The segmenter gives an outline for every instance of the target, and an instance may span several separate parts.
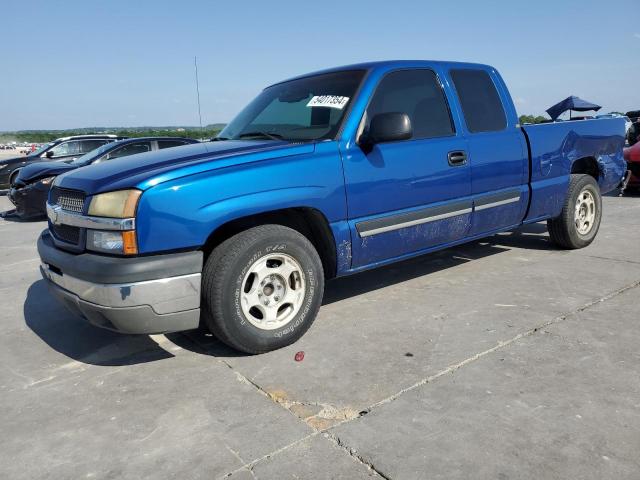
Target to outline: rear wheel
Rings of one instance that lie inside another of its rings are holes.
[[[572,174],[570,179],[569,190],[561,213],[558,217],[548,220],[547,225],[551,240],[561,247],[569,249],[576,249],[588,246],[596,236],[600,225],[602,213],[602,202],[599,188],[594,178],[589,175],[579,174]]]
[[[281,348],[298,340],[313,323],[321,304],[324,285],[324,277],[321,260],[313,246],[304,236],[292,229],[278,225],[265,225],[249,229],[225,241],[213,251],[207,260],[203,272],[203,314],[205,324],[221,341],[242,352],[254,354]]]

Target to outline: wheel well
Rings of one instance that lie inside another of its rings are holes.
[[[591,157],[586,157],[575,161],[572,165],[571,170],[571,174],[587,174],[598,180],[600,175],[600,171],[599,166],[595,158]]]
[[[15,169],[9,176],[9,182],[10,186],[17,177],[17,176],[19,173],[19,169]]]
[[[295,230],[302,234],[313,244],[321,259],[326,278],[330,278],[336,275],[336,249],[334,237],[325,216],[317,209],[300,207],[266,212],[233,220],[218,227],[208,238],[202,249],[206,258],[216,247],[229,238],[236,234],[253,227],[268,224],[274,224],[286,226]]]

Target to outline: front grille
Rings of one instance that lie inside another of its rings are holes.
[[[80,240],[80,229],[77,227],[65,225],[51,225],[50,228],[52,232],[56,238],[65,242],[70,243],[77,245]]]
[[[54,205],[59,205],[64,210],[76,213],[82,213],[84,205],[85,195],[83,192],[75,190],[64,189],[56,187],[53,187],[50,196],[50,203]]]

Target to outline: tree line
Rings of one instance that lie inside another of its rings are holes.
[[[158,136],[177,137],[201,139],[206,139],[214,137],[221,131],[224,126],[223,124],[215,124],[213,125],[208,125],[202,129],[198,127],[148,127],[132,128],[128,127],[116,128],[87,128],[63,130],[27,130],[11,132],[0,132],[0,143],[6,143],[14,141],[20,143],[44,143],[49,142],[61,137],[77,135],[100,134],[113,134],[125,137],[135,137]]]
[[[550,120],[549,118],[542,116],[526,115],[523,115],[519,116],[519,123],[522,124],[535,124],[549,122]]]

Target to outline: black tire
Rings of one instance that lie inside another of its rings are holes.
[[[577,249],[586,247],[593,241],[597,234],[600,225],[602,214],[602,200],[598,184],[592,176],[584,174],[571,174],[568,192],[561,214],[557,217],[547,221],[547,225],[551,240],[557,245],[563,248],[570,249]],[[576,222],[576,204],[580,195],[585,191],[590,193],[595,201],[595,217],[589,230],[583,234],[579,232]]]
[[[322,264],[317,252],[308,239],[298,232],[290,228],[278,225],[264,225],[249,229],[230,238],[214,249],[208,258],[203,269],[202,292],[202,310],[204,323],[217,338],[234,349],[251,354],[261,353],[284,347],[297,341],[309,328],[315,319],[322,302],[324,286],[324,274]],[[302,269],[306,286],[301,306],[295,316],[280,328],[265,331],[251,323],[242,311],[240,297],[245,275],[255,261],[271,252],[288,255],[297,261]]]

